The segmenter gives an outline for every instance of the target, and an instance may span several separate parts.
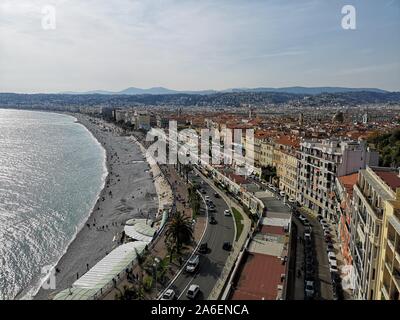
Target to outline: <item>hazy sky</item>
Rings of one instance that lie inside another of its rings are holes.
[[[163,86],[179,90],[220,89],[235,87],[329,86],[372,87],[400,91],[400,0],[258,0],[57,0],[0,0],[0,92],[39,92],[82,91],[98,89],[111,90],[121,90],[130,86],[143,87]],[[350,3],[356,7],[356,30],[344,30],[341,26],[342,6]],[[46,5],[53,5],[56,10],[56,30],[46,30],[42,28],[42,8]]]

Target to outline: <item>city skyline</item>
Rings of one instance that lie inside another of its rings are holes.
[[[0,92],[53,93],[68,91],[109,90],[116,91],[132,86],[144,88],[155,87],[165,87],[178,90],[221,90],[238,87],[285,87],[296,86],[313,87],[317,86],[370,87],[393,91],[400,91],[400,64],[398,60],[400,45],[398,40],[400,4],[395,1],[351,1],[356,10],[356,30],[344,30],[341,25],[343,5],[349,4],[344,1],[331,1],[327,3],[316,1],[203,1],[199,3],[192,1],[114,1],[112,5],[105,1],[20,1],[16,4],[7,0],[0,4],[0,14],[3,18],[0,24]],[[56,29],[44,30],[41,23],[43,16],[41,11],[45,5],[54,5],[56,16]]]

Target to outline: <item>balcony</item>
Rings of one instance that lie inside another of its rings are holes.
[[[381,289],[383,295],[385,299],[386,300],[390,300],[388,289],[386,285],[386,284],[383,283]]]
[[[400,291],[400,270],[394,269],[393,272],[393,280],[398,290]]]

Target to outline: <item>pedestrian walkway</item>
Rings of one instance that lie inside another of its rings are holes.
[[[192,218],[192,209],[190,208],[188,194],[188,185],[184,179],[180,177],[172,165],[162,165],[160,168],[171,186],[174,197],[174,201],[172,211],[172,215],[176,212],[182,212],[186,216]],[[186,251],[182,254],[182,265],[190,255],[200,240],[207,222],[206,217],[199,214],[196,218],[193,231],[194,241],[191,245],[186,247]],[[149,249],[149,254],[160,259],[163,259],[169,254],[165,242],[165,235],[163,231],[151,245]],[[122,293],[125,287],[130,287],[138,281],[127,280],[126,276],[123,280],[118,283],[116,287],[105,295],[102,299],[105,300],[115,300],[116,294]],[[168,278],[172,279],[182,266],[174,261],[169,266]],[[158,284],[158,290],[154,290],[145,297],[148,299],[157,299],[160,292],[164,290],[165,286]],[[132,273],[137,276],[138,280],[142,280],[143,274],[142,266],[137,265],[133,268]]]

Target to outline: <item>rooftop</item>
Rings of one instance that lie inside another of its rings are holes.
[[[352,198],[353,192],[353,186],[357,183],[358,177],[358,173],[354,173],[354,174],[347,175],[339,177],[338,178],[342,186],[344,186],[349,197],[350,198]]]
[[[249,253],[245,259],[243,269],[237,282],[236,287],[231,297],[231,300],[276,300],[278,295],[278,285],[284,286],[280,276],[285,273],[285,267],[280,259],[274,256],[256,253]]]

